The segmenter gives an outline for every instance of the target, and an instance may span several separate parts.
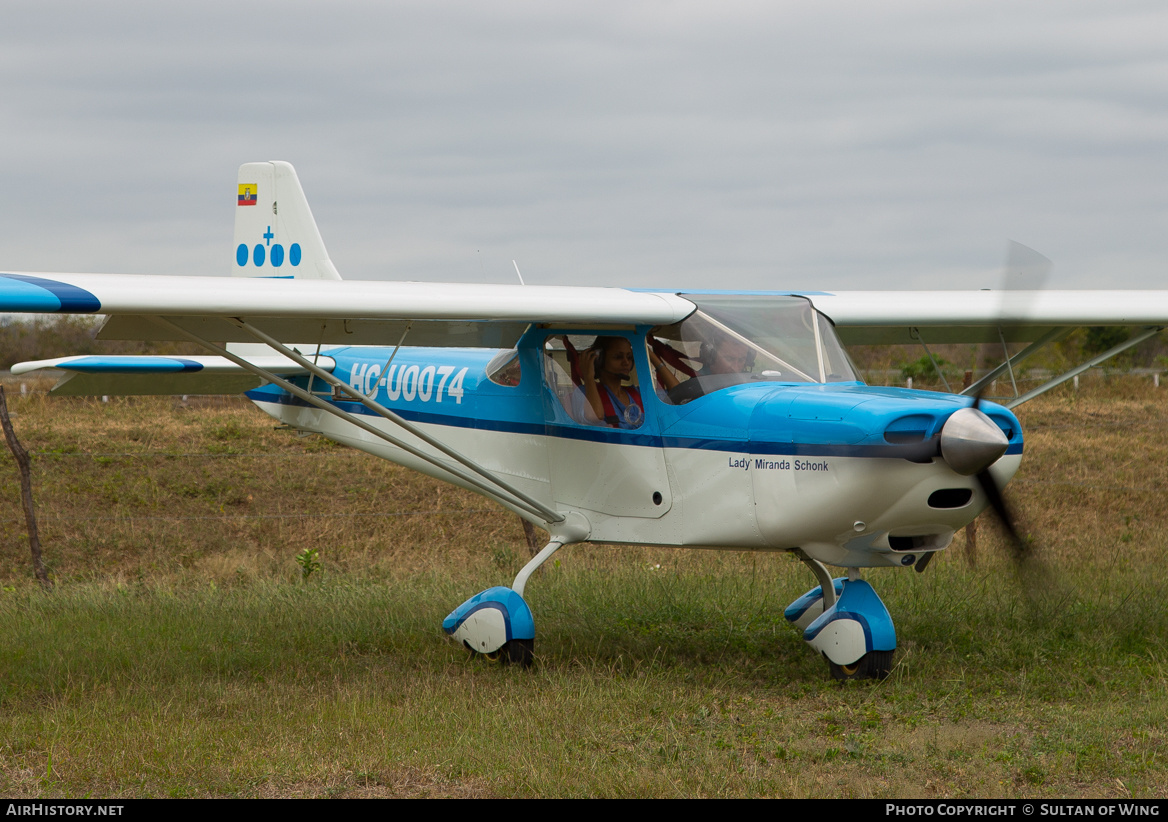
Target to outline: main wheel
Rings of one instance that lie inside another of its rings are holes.
[[[839,665],[829,660],[829,668],[834,679],[844,681],[862,679],[870,679],[883,680],[891,673],[894,651],[873,651],[865,655],[851,665]]]

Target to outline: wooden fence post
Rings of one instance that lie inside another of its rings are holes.
[[[530,555],[535,556],[544,546],[545,542],[538,536],[536,527],[525,519],[520,517],[521,523],[524,531],[525,539]]]
[[[0,384],[0,420],[8,446],[13,454],[19,469],[22,499],[35,575],[45,589],[51,589],[52,585],[43,562],[33,502],[31,482],[30,460],[27,452],[19,442],[17,438],[9,416],[4,389]]]

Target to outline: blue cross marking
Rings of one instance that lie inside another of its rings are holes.
[[[266,245],[270,245],[270,241],[274,236],[271,230],[270,226],[267,227],[267,232],[262,235],[266,241]]]

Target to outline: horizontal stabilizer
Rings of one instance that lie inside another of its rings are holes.
[[[265,381],[222,356],[126,356],[82,355],[19,363],[12,367],[11,372],[17,375],[43,369],[52,369],[66,374],[50,393],[60,396],[238,394],[259,386]],[[306,375],[307,371],[292,361],[280,356],[248,357],[250,362],[272,373],[284,376]],[[332,358],[322,357],[317,363],[323,370],[330,371],[336,366]]]

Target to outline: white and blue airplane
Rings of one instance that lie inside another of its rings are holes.
[[[1168,291],[920,292],[739,292],[343,281],[330,260],[295,172],[287,162],[243,164],[237,180],[233,277],[0,273],[0,312],[105,314],[101,339],[192,341],[208,356],[80,356],[17,364],[13,374],[48,368],[64,373],[54,395],[239,393],[277,420],[480,493],[549,532],[550,541],[506,587],[491,587],[461,604],[443,621],[445,632],[474,652],[529,665],[534,655],[535,622],[523,594],[530,575],[562,546],[585,542],[793,552],[810,568],[819,584],[787,608],[786,615],[839,679],[883,677],[890,671],[897,642],[892,619],[860,569],[890,567],[921,569],[986,507],[1003,512],[999,492],[1020,466],[1024,434],[1011,408],[1168,326]],[[924,342],[1032,343],[960,395],[864,385],[845,353],[844,344]],[[1004,405],[980,401],[981,389],[1042,347],[1084,324],[1140,328],[1128,342]],[[847,569],[834,580],[825,566]]]

